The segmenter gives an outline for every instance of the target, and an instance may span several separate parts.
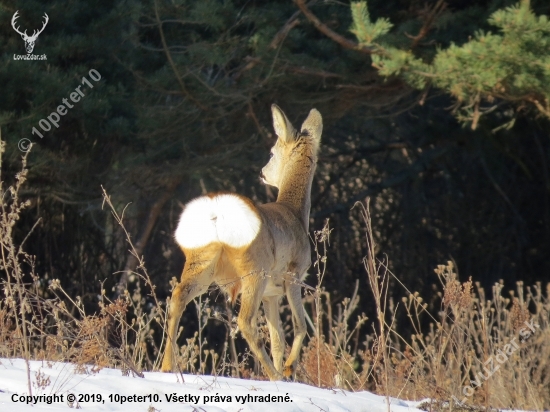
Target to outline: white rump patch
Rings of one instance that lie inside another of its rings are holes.
[[[194,199],[185,206],[175,233],[175,239],[180,246],[187,249],[199,248],[214,242],[219,242],[234,247],[242,247],[251,243],[259,233],[261,226],[261,220],[256,211],[246,202],[237,196],[230,194],[221,194],[213,197],[204,196]]]

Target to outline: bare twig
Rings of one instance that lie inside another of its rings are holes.
[[[165,204],[171,199],[174,191],[183,178],[179,175],[168,183],[164,192],[151,207],[146,221],[141,234],[135,245],[135,249],[136,255],[131,253],[128,257],[122,274],[117,285],[115,297],[123,294],[127,286],[130,273],[135,270],[139,262],[136,256],[141,256],[147,243],[151,233]]]
[[[272,49],[277,49],[282,42],[293,28],[300,24],[300,20],[295,17],[300,13],[296,12],[287,22],[276,34],[268,47]]]
[[[309,9],[304,0],[294,0],[297,6],[310,22],[321,32],[331,39],[339,44],[343,47],[347,49],[355,50],[363,53],[370,54],[375,53],[374,48],[369,47],[361,45],[350,40],[337,33],[332,30],[318,19]]]
[[[441,15],[442,12],[446,9],[447,5],[444,0],[439,0],[429,12],[426,18],[422,27],[419,32],[416,36],[412,37],[411,50],[417,47],[422,39],[425,38],[431,29],[436,18]]]
[[[198,101],[195,97],[190,94],[185,85],[174,62],[169,48],[166,41],[163,28],[162,26],[163,22],[161,20],[159,15],[157,1],[155,0],[154,4],[155,14],[163,48],[165,52],[168,61],[172,69],[177,80],[184,95],[199,108],[205,112],[208,108]]]

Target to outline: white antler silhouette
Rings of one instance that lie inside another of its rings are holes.
[[[19,34],[20,34],[25,43],[25,47],[28,54],[32,53],[34,48],[35,42],[40,33],[44,30],[49,20],[48,14],[44,13],[45,20],[41,29],[39,30],[34,30],[31,36],[26,35],[26,29],[24,32],[20,32],[19,27],[16,27],[16,20],[19,16],[18,15],[18,11],[16,11],[13,16],[11,21],[13,29]]]

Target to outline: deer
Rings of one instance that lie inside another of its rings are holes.
[[[40,34],[45,28],[49,20],[48,14],[44,13],[44,20],[42,28],[39,30],[34,30],[32,35],[30,36],[27,35],[27,31],[21,32],[17,26],[16,28],[16,21],[18,17],[18,10],[13,15],[11,23],[14,30],[19,34],[20,34],[25,43],[25,47],[28,54],[32,53],[37,39]]]
[[[309,219],[311,204],[311,190],[323,126],[321,114],[314,108],[310,111],[299,131],[294,128],[283,111],[274,103],[271,108],[274,128],[277,139],[271,150],[270,160],[260,173],[261,182],[279,189],[275,202],[257,205],[248,197],[228,192],[209,193],[185,204],[174,236],[186,258],[180,281],[174,286],[167,310],[167,339],[161,367],[162,372],[175,372],[178,349],[176,342],[178,327],[183,311],[189,302],[207,290],[214,283],[234,302],[240,294],[240,307],[237,319],[237,326],[255,358],[259,361],[271,381],[294,379],[302,345],[306,333],[305,312],[301,296],[301,286],[311,264],[311,251],[309,235]],[[285,343],[279,312],[280,297],[286,295],[291,310],[294,336],[289,356],[283,366]],[[257,321],[260,303],[263,307],[270,337],[271,360],[259,335]]]

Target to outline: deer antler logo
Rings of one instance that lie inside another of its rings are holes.
[[[13,15],[11,23],[14,30],[19,34],[20,34],[25,43],[25,47],[28,54],[32,54],[35,44],[36,40],[39,35],[44,29],[48,23],[49,19],[48,14],[44,13],[45,20],[41,29],[39,30],[34,30],[32,36],[28,36],[26,32],[21,32],[17,26],[16,28],[16,20],[19,16],[18,15],[18,10]]]

